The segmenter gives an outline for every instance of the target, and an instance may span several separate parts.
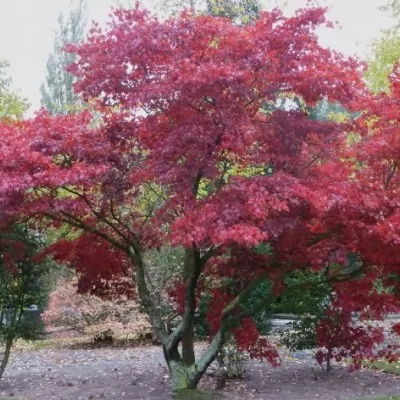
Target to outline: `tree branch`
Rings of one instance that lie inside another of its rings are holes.
[[[145,272],[143,261],[141,255],[141,251],[139,245],[136,243],[134,247],[134,253],[130,247],[128,253],[135,265],[136,269],[136,280],[138,287],[138,291],[144,307],[151,321],[151,325],[152,325],[158,337],[164,346],[166,346],[167,342],[168,335],[165,326],[164,326],[159,308],[155,305],[146,283]]]
[[[131,244],[131,241],[128,236],[127,236],[110,221],[105,217],[95,210],[94,207],[90,201],[88,200],[86,195],[75,191],[69,188],[65,187],[62,188],[72,194],[74,194],[80,197],[88,206],[92,214],[98,219],[104,223],[112,229],[118,235],[129,245]]]
[[[65,218],[49,213],[44,213],[43,215],[51,219],[56,221],[63,222],[69,225],[90,233],[93,233],[97,235],[107,241],[114,246],[122,250],[127,254],[127,246],[119,242],[104,232],[103,232],[92,226],[86,224],[78,218],[62,210],[61,213]]]
[[[195,299],[197,283],[203,269],[204,265],[196,248],[185,249],[185,268],[188,272],[186,294],[184,304],[184,311],[181,322],[168,338],[166,350],[168,352],[174,351],[193,322],[195,307]]]
[[[228,317],[230,317],[235,309],[247,299],[250,294],[260,283],[266,279],[266,275],[261,275],[260,277],[252,282],[240,293],[232,300],[228,304],[222,311],[220,328],[212,340],[207,350],[196,364],[195,376],[202,376],[209,366],[212,363],[221,347],[229,336],[229,332],[230,322],[234,322],[237,323],[244,318],[252,316],[263,309],[267,305],[277,297],[272,294],[261,299],[258,305],[257,305],[248,311],[244,311],[234,316],[233,315],[233,320],[228,321]],[[358,276],[363,267],[361,267],[356,270],[348,274],[343,274],[336,276],[333,278],[324,279],[317,282],[313,283],[313,287],[325,284],[338,282]],[[306,289],[311,283],[307,282],[290,287],[290,290]]]

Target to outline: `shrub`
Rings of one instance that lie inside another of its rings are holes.
[[[239,349],[234,339],[231,339],[223,346],[218,354],[216,359],[218,364],[218,369],[220,374],[227,379],[241,379],[245,377],[246,369],[246,362],[248,358],[245,353]]]
[[[46,303],[48,293],[46,282],[51,264],[46,259],[42,262],[36,262],[35,257],[40,250],[43,244],[40,237],[34,232],[23,226],[15,226],[0,234],[0,344],[4,345],[5,349],[0,366],[0,379],[3,374],[7,365],[13,343],[19,338],[30,340],[36,339],[42,331],[42,324],[36,319],[30,318],[23,314],[30,306],[34,304],[40,307]]]
[[[86,334],[94,338],[101,338],[103,332],[113,332],[114,337],[123,335],[127,337],[131,334],[144,337],[151,332],[151,328],[146,316],[142,313],[138,303],[134,300],[129,300],[122,297],[115,301],[101,299],[100,297],[88,294],[80,294],[76,292],[75,280],[61,278],[58,282],[55,289],[50,295],[47,309],[43,314],[43,319],[48,330],[58,327],[69,328],[74,332],[80,334]]]

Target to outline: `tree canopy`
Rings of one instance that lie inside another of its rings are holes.
[[[279,357],[273,345],[260,335],[251,316],[285,290],[285,276],[294,271],[319,271],[317,286],[331,284],[335,295],[318,327],[318,346],[328,348],[327,357],[352,357],[357,366],[364,357],[372,357],[383,337],[380,327],[354,325],[353,311],[380,318],[399,307],[396,299],[387,291],[377,289],[376,281],[398,270],[398,217],[396,124],[386,122],[396,120],[397,75],[392,76],[393,96],[372,97],[364,86],[362,63],[321,46],[315,31],[321,25],[331,26],[322,8],[301,9],[292,17],[285,17],[278,9],[261,13],[254,23],[241,26],[226,18],[188,13],[161,22],[139,7],[115,10],[106,30],[94,24],[85,43],[69,46],[69,52],[78,58],[68,69],[77,79],[75,88],[91,108],[77,114],[52,116],[44,111],[32,119],[15,125],[1,124],[1,134],[8,139],[0,143],[0,204],[8,216],[36,217],[51,225],[67,224],[77,231],[73,239],[56,241],[47,251],[56,258],[75,266],[80,273],[79,291],[107,294],[110,288],[127,293],[137,292],[163,347],[175,390],[194,387],[228,337],[233,334],[242,350],[276,365]],[[151,297],[143,254],[166,245],[183,248],[183,268],[171,292],[181,319],[172,333],[166,329],[161,312]],[[210,345],[207,351],[191,365],[185,365],[178,347],[193,322],[199,292],[204,289],[212,295],[209,309]],[[321,99],[350,112],[369,111],[355,119],[315,118],[310,111]],[[268,280],[272,286],[271,293],[247,310],[242,307],[253,291]],[[349,147],[349,131],[357,135],[356,145]],[[16,149],[23,149],[16,159]]]

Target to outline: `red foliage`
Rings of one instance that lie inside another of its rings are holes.
[[[254,322],[251,318],[243,318],[240,328],[233,329],[233,334],[240,350],[248,352],[251,358],[255,358],[263,361],[264,360],[270,362],[274,366],[280,365],[279,355],[276,347],[265,338],[261,338]]]
[[[109,243],[102,240],[94,234],[84,233],[75,240],[60,240],[51,246],[47,248],[43,255],[47,254],[51,254],[55,260],[68,263],[71,267],[75,269],[79,276],[77,284],[77,293],[84,293],[99,294],[101,297],[114,299],[122,294],[131,298],[134,294],[133,279],[131,266],[125,253],[118,249],[113,248]]]
[[[286,18],[277,10],[265,13],[252,25],[240,27],[223,18],[185,14],[161,22],[137,7],[130,10],[116,10],[106,31],[94,26],[86,43],[68,48],[80,57],[69,69],[77,78],[76,89],[91,105],[93,112],[53,117],[43,111],[31,120],[12,126],[1,124],[0,161],[0,206],[6,215],[34,216],[55,224],[66,223],[84,233],[74,241],[57,243],[51,248],[57,258],[73,263],[82,275],[80,291],[107,290],[107,282],[129,275],[135,267],[129,248],[133,243],[141,249],[156,248],[162,244],[180,245],[206,253],[212,246],[220,251],[207,262],[206,272],[212,280],[231,276],[244,285],[264,273],[272,279],[276,295],[283,291],[282,279],[287,271],[308,266],[320,271],[334,261],[344,269],[349,252],[360,252],[366,269],[364,278],[351,282],[351,288],[337,284],[338,303],[343,310],[341,324],[347,326],[347,313],[367,307],[375,317],[399,307],[390,298],[371,289],[377,278],[399,270],[400,252],[398,173],[399,144],[397,103],[400,90],[394,72],[392,97],[383,95],[374,101],[367,97],[361,77],[362,65],[319,45],[315,31],[320,25],[329,25],[321,8],[300,9],[294,17]],[[360,104],[369,111],[352,127],[361,133],[362,141],[349,152],[346,140],[347,125],[333,122],[311,120],[304,108],[276,107],[285,98],[300,98],[305,106],[312,106],[320,99],[338,102],[351,111]],[[275,356],[267,344],[259,341],[250,321],[246,320],[246,330],[236,332],[240,345],[249,350],[263,344],[267,351],[251,350],[255,354],[273,361]],[[212,306],[211,331],[218,330],[222,308],[236,293],[215,293]],[[362,338],[361,345],[370,348],[370,340],[380,340],[380,335],[356,329],[342,335],[338,330],[336,346],[354,336]],[[272,246],[273,256],[254,252],[254,247],[267,242]],[[321,344],[331,327],[320,326]],[[182,303],[179,287],[176,298]],[[371,116],[381,116],[371,122]]]

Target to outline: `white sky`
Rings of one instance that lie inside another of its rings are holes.
[[[18,89],[22,95],[28,99],[32,105],[29,113],[38,109],[40,105],[40,95],[39,88],[44,79],[48,54],[52,50],[54,31],[57,27],[57,17],[60,12],[67,12],[72,0],[0,0],[0,59],[6,59],[12,64],[7,73],[12,76],[14,88]],[[332,4],[328,16],[334,21],[339,21],[342,28],[333,30],[325,30],[320,33],[321,42],[348,55],[356,54],[364,58],[373,39],[379,38],[381,30],[392,27],[392,21],[382,12],[377,9],[385,0],[327,0],[327,5]],[[115,4],[115,0],[88,0],[89,12],[89,21],[95,20],[103,24],[106,20],[111,5]],[[289,13],[306,4],[307,0],[287,0],[288,5],[287,9]],[[155,0],[144,0],[150,8]],[[123,0],[119,3],[128,4],[130,0]],[[266,5],[269,0],[261,0]]]

